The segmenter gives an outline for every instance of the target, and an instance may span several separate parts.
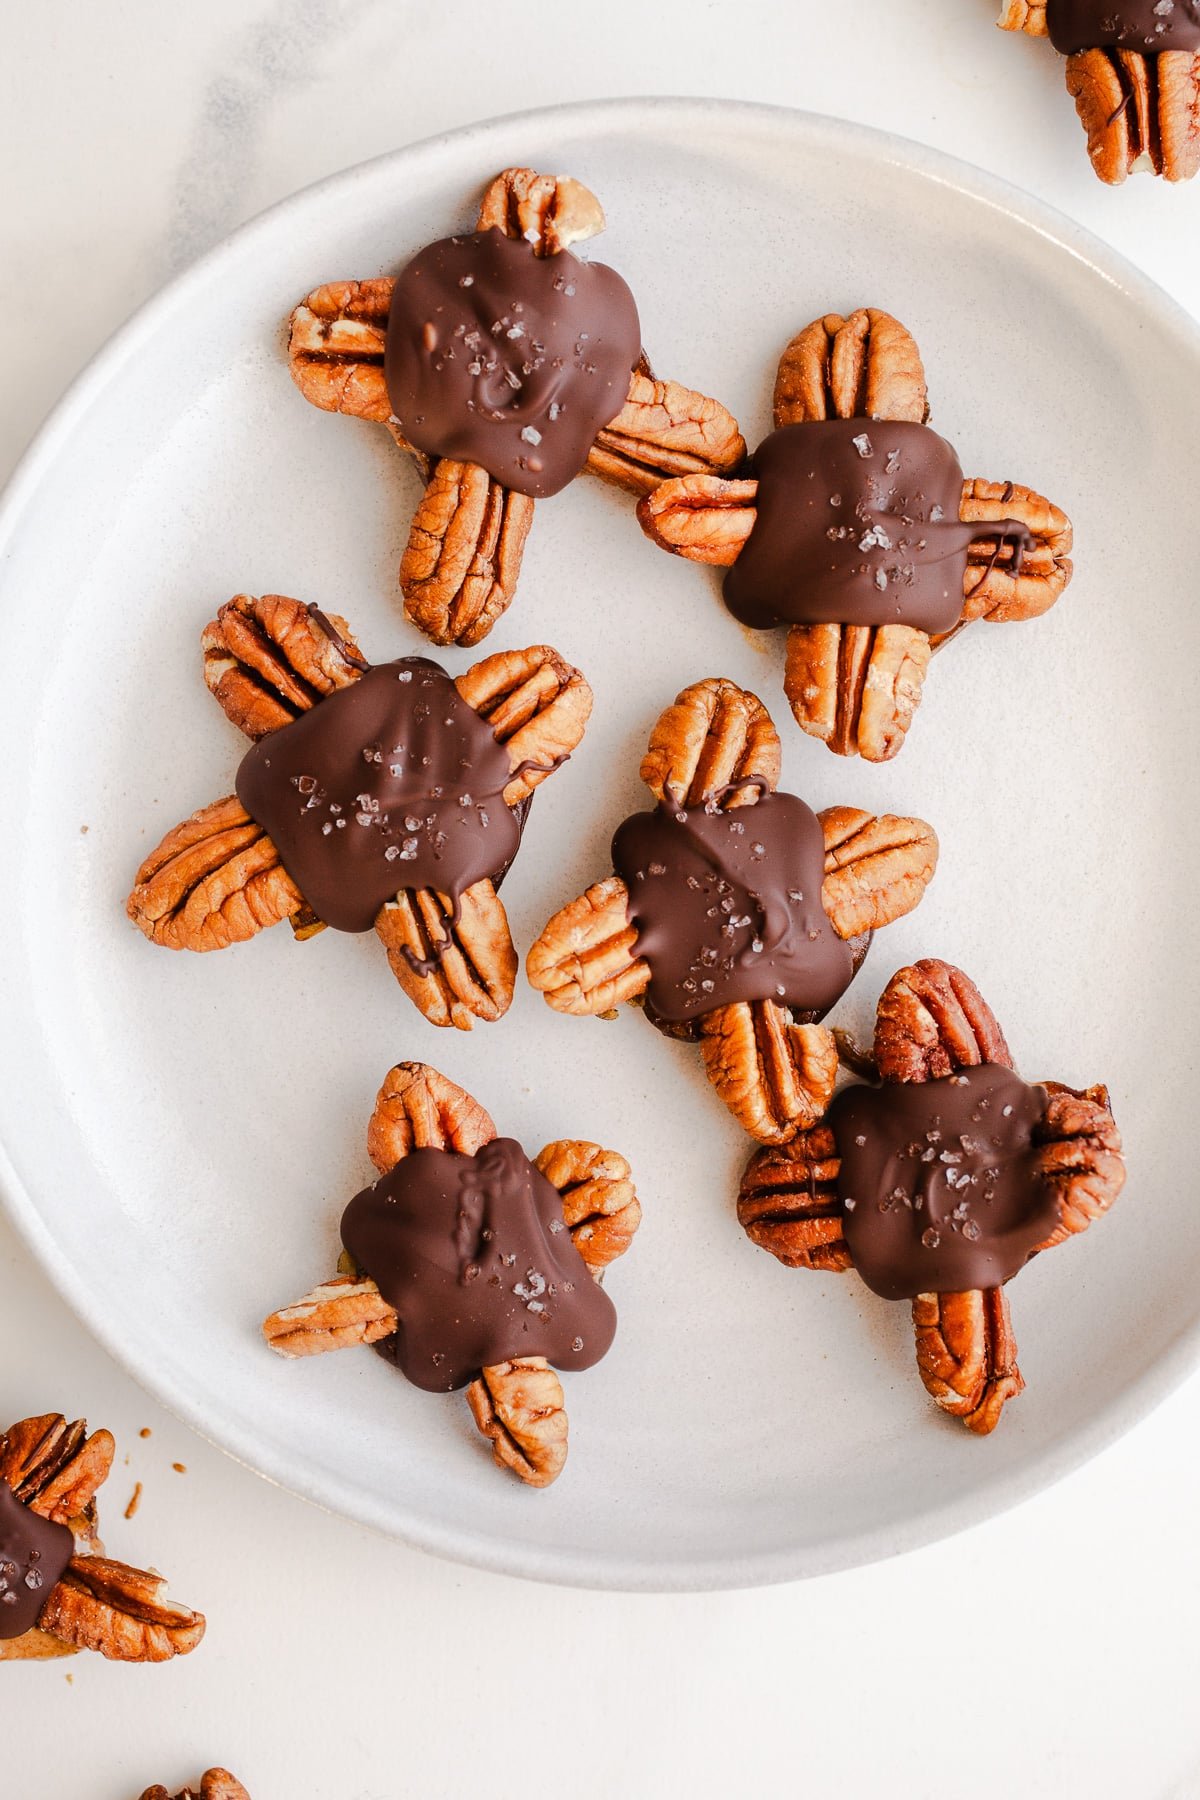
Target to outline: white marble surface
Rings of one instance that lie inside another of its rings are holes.
[[[1199,1382],[1193,1381],[1139,1430],[1067,1482],[1007,1517],[927,1552],[799,1588],[690,1598],[632,1598],[534,1588],[436,1563],[310,1509],[246,1473],[165,1415],[87,1338],[0,1221],[0,1415],[64,1406],[112,1426],[120,1445],[106,1532],[113,1553],[152,1556],[210,1616],[209,1638],[196,1656],[163,1669],[126,1670],[92,1658],[5,1671],[0,1792],[14,1800],[130,1800],[151,1779],[178,1784],[214,1761],[230,1763],[258,1800],[509,1799],[549,1785],[589,1800],[611,1795],[1014,1796],[1149,1800],[1200,1796],[1200,1728],[1195,1713]],[[372,0],[211,0],[203,7],[0,2],[1,474],[6,474],[47,408],[97,345],[163,279],[252,212],[329,170],[467,120],[529,105],[616,93],[726,93],[850,116],[926,140],[1025,184],[1122,248],[1180,299],[1200,312],[1200,183],[1179,193],[1141,180],[1114,194],[1094,183],[1053,56],[992,31],[993,0],[741,0],[741,5],[610,0],[592,16],[550,0],[460,0],[445,10]],[[53,641],[53,619],[6,633],[10,666]],[[135,1479],[146,1488],[136,1521],[119,1517]],[[21,1054],[0,1028],[0,1060]]]

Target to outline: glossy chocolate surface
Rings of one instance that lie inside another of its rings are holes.
[[[664,806],[631,816],[617,830],[612,845],[613,867],[628,887],[628,915],[638,934],[637,953],[651,968],[646,1008],[666,1023],[687,1023],[734,1001],[773,999],[805,1012],[823,1012],[833,1005],[853,979],[852,951],[836,934],[823,908],[824,844],[820,822],[803,801],[789,794],[768,794],[751,805],[713,812]]]
[[[586,263],[568,252],[541,258],[530,244],[493,230],[443,240],[425,247],[396,278],[389,314],[385,369],[390,403],[408,441],[427,455],[477,463],[508,488],[539,498],[557,493],[583,469],[597,433],[614,419],[627,398],[630,374],[641,353],[640,324],[631,292],[621,277],[602,263]]]
[[[471,1156],[431,1149],[416,1149],[348,1204],[341,1223],[343,1245],[395,1309],[400,1322],[396,1334],[376,1347],[417,1386],[432,1391],[446,1391],[467,1385],[486,1367],[522,1356],[541,1356],[562,1369],[584,1369],[596,1363],[611,1345],[617,1321],[612,1303],[592,1278],[565,1225],[561,1195],[526,1157],[517,1142],[501,1137]]]
[[[847,1087],[835,1099],[828,1115],[841,1163],[839,1179],[844,1235],[856,1269],[872,1290],[890,1299],[997,1287],[1012,1277],[1054,1230],[1059,1218],[1059,1203],[1034,1162],[1033,1135],[1047,1108],[1046,1090],[1024,1083],[1011,1069],[985,1063],[934,1081]]]
[[[521,821],[501,798],[512,773],[508,753],[488,724],[462,699],[446,672],[428,659],[413,657],[369,668],[358,680],[326,697],[293,722],[259,740],[245,756],[237,774],[237,795],[248,812],[271,836],[285,868],[316,915],[335,930],[369,931],[381,907],[402,890],[433,889],[456,903],[473,883],[507,869],[519,845]]]

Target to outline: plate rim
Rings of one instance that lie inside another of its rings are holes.
[[[527,1549],[481,1531],[443,1531],[435,1518],[397,1521],[352,1484],[330,1473],[315,1482],[284,1453],[250,1439],[237,1423],[212,1415],[181,1383],[136,1363],[115,1318],[93,1303],[73,1266],[61,1264],[39,1209],[0,1141],[0,1206],[52,1287],[121,1369],[198,1435],[263,1478],[321,1508],[446,1559],[505,1575],[592,1589],[651,1592],[706,1591],[764,1586],[864,1566],[931,1544],[991,1519],[1053,1485],[1115,1442],[1171,1394],[1200,1362],[1200,1313],[1177,1332],[1169,1348],[1107,1404],[1010,1474],[917,1512],[891,1527],[861,1530],[814,1545],[799,1545],[719,1558],[693,1557],[663,1565],[627,1555],[598,1562],[584,1550]],[[1046,201],[963,159],[898,134],[826,114],[750,100],[666,95],[592,99],[501,114],[428,136],[323,176],[261,210],[201,253],[157,289],[105,341],[68,385],[28,444],[0,495],[0,606],[4,601],[6,563],[28,508],[55,464],[59,447],[111,386],[140,344],[155,334],[196,287],[242,254],[266,228],[312,202],[391,168],[400,171],[478,139],[482,152],[493,139],[529,128],[620,129],[622,121],[700,126],[706,116],[789,129],[824,147],[838,142],[944,185],[1048,240],[1200,357],[1200,321],[1117,249]]]

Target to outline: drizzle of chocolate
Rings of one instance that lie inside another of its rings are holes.
[[[767,793],[754,804],[726,812],[664,805],[624,820],[612,840],[613,867],[628,888],[627,918],[638,934],[637,951],[652,971],[645,1008],[658,1021],[686,1024],[735,1001],[773,999],[804,1011],[827,1011],[848,987],[853,974],[852,949],[837,936],[821,904],[825,848],[820,823],[803,801],[789,794]]]
[[[519,845],[523,816],[501,798],[511,775],[508,753],[489,725],[466,703],[445,671],[428,659],[412,657],[368,668],[358,681],[327,696],[309,711],[253,745],[239,767],[235,789],[248,814],[271,836],[285,868],[316,915],[335,930],[369,931],[381,907],[401,890],[431,889],[450,898],[456,920],[462,894],[480,879],[499,876],[509,867]]]
[[[1048,0],[1046,11],[1047,28],[1054,47],[1067,56],[1087,49],[1115,47],[1145,53],[1200,51],[1200,0]]]
[[[306,609],[308,615],[333,644],[345,661],[353,667],[364,672],[371,666],[356,648],[337,629],[325,613],[314,604],[309,604]]]
[[[392,409],[408,441],[427,455],[476,463],[509,489],[538,498],[558,493],[583,469],[598,432],[613,420],[626,401],[631,371],[641,355],[640,323],[632,294],[621,276],[603,264],[583,262],[568,252],[538,257],[531,243],[491,230],[431,243],[417,254],[396,279],[390,307],[385,355],[385,376]]]
[[[63,1575],[74,1552],[74,1536],[68,1527],[45,1519],[21,1502],[7,1482],[0,1478],[0,1639],[13,1639],[34,1628],[53,1587]]]
[[[1046,1089],[1024,1083],[1011,1069],[985,1063],[933,1081],[845,1087],[827,1114],[841,1161],[838,1183],[845,1238],[856,1270],[872,1290],[888,1299],[998,1287],[1011,1278],[1055,1229],[1061,1208],[1052,1188],[1039,1175],[1032,1146],[1033,1133],[1047,1110]]]
[[[960,617],[970,543],[989,538],[1014,546],[1013,572],[1035,540],[1020,521],[964,523],[959,520],[964,474],[951,444],[927,427],[913,423],[858,418],[795,424],[776,430],[757,449],[753,461],[758,487],[754,527],[724,582],[724,603],[743,624],[762,631],[781,624],[908,625],[934,635],[951,630]]]
[[[466,1386],[484,1368],[519,1356],[542,1356],[559,1368],[584,1369],[599,1361],[613,1341],[617,1317],[611,1301],[591,1276],[564,1223],[562,1198],[513,1140],[500,1137],[472,1155],[421,1148],[406,1155],[393,1170],[351,1200],[341,1220],[342,1242],[359,1268],[369,1274],[399,1317],[397,1333],[375,1347],[421,1389],[443,1392]]]

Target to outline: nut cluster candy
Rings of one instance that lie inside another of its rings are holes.
[[[1096,175],[1110,185],[1122,184],[1131,172],[1147,171],[1173,182],[1188,179],[1200,171],[1200,0],[1002,0],[1000,28],[1049,39],[1066,58],[1066,83],[1087,136],[1089,153]]]
[[[1083,1231],[1112,1205],[1125,1181],[1120,1139],[1103,1086],[1078,1091],[1053,1081],[1030,1087],[1018,1079],[1001,1028],[975,986],[960,969],[930,958],[896,973],[879,1000],[871,1073],[879,1085],[843,1087],[824,1117],[785,1145],[759,1150],[745,1169],[738,1200],[738,1218],[752,1241],[790,1268],[839,1273],[855,1267],[875,1293],[911,1301],[920,1378],[938,1406],[979,1435],[993,1431],[1007,1402],[1023,1390],[1005,1285],[1031,1257]]]
[[[798,797],[776,792],[781,760],[779,736],[761,700],[726,679],[710,679],[686,688],[656,722],[640,772],[658,804],[654,813],[636,815],[618,828],[613,845],[615,871],[552,917],[527,956],[528,978],[556,1011],[605,1017],[624,1001],[636,1001],[670,1034],[697,1039],[709,1081],[746,1130],[765,1142],[785,1142],[820,1116],[832,1094],[838,1058],[832,1033],[818,1022],[849,985],[874,933],[917,906],[937,864],[937,837],[925,821],[834,806],[815,816]]]
[[[583,737],[593,698],[584,677],[546,645],[489,656],[452,681],[437,664],[417,657],[372,667],[362,655],[343,620],[286,597],[239,595],[222,607],[203,635],[205,681],[229,718],[256,742],[239,769],[236,794],[215,802],[173,829],[143,862],[126,910],[150,941],[171,948],[206,952],[239,943],[287,917],[301,939],[329,924],[348,931],[376,930],[397,980],[431,1024],[462,1028],[501,1017],[512,999],[517,959],[497,887],[518,849],[532,794],[571,754]]]
[[[399,571],[408,619],[436,643],[475,646],[487,635],[514,597],[536,497],[552,494],[585,469],[634,494],[646,494],[668,475],[733,471],[746,451],[735,421],[719,403],[653,374],[642,349],[636,307],[625,283],[610,268],[580,261],[568,248],[603,231],[605,215],[595,195],[571,178],[511,167],[496,177],[483,198],[475,232],[425,247],[396,278],[335,282],[316,289],[291,315],[289,354],[292,376],[306,399],[325,410],[381,423],[414,459],[426,484]]]
[[[501,1465],[535,1488],[555,1481],[566,1460],[568,1427],[562,1387],[554,1368],[585,1369],[604,1356],[615,1331],[615,1313],[601,1285],[607,1266],[627,1250],[642,1217],[628,1165],[617,1153],[578,1139],[552,1142],[531,1163],[513,1140],[498,1138],[492,1119],[469,1094],[428,1065],[404,1062],[390,1070],[378,1094],[368,1131],[368,1152],[381,1178],[351,1200],[342,1217],[343,1272],[267,1319],[262,1330],[271,1349],[293,1359],[353,1345],[373,1345],[418,1387],[443,1393],[464,1387],[472,1417]]]
[[[68,1423],[62,1414],[23,1419],[0,1436],[0,1660],[45,1659],[88,1648],[119,1662],[162,1662],[193,1651],[205,1633],[204,1616],[169,1599],[166,1581],[159,1575],[108,1559],[98,1536],[97,1492],[111,1470],[115,1447],[111,1433],[101,1430],[89,1435],[85,1420]]]
[[[724,598],[736,617],[756,630],[788,625],[785,689],[797,724],[839,754],[886,762],[900,751],[920,701],[931,655],[975,619],[1003,622],[1033,618],[1053,606],[1071,578],[1071,525],[1059,508],[1025,487],[964,477],[952,447],[930,430],[925,373],[916,343],[907,330],[885,312],[869,309],[813,321],[789,343],[780,361],[774,396],[774,432],[754,455],[754,476],[735,480],[700,474],[667,480],[639,503],[642,529],[659,546],[686,559],[727,569]]]

